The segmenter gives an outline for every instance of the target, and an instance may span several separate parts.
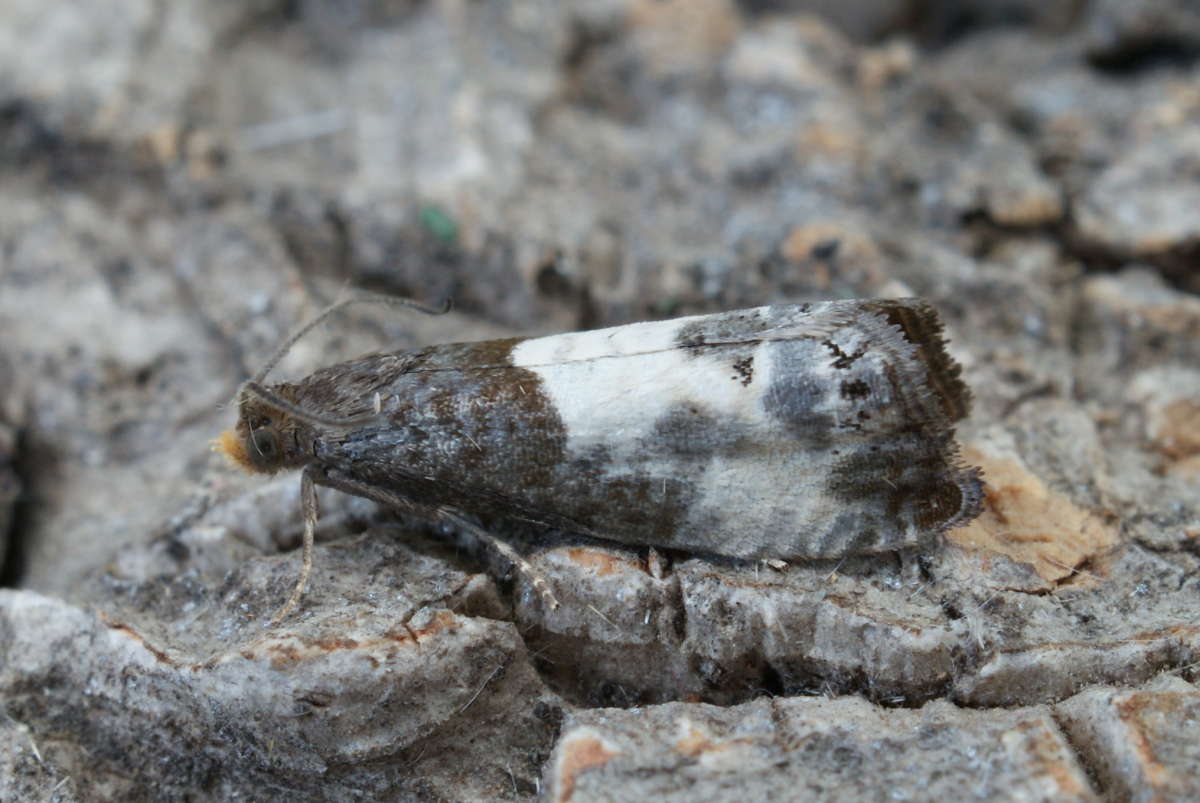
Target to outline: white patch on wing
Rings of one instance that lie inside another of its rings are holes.
[[[827,481],[839,458],[837,451],[814,450],[763,404],[776,370],[786,366],[777,349],[795,349],[795,340],[812,340],[812,364],[805,363],[797,379],[820,387],[842,380],[834,365],[837,355],[820,342],[832,338],[847,356],[865,348],[866,354],[856,358],[879,362],[869,335],[845,329],[844,311],[834,305],[814,305],[807,310],[779,308],[739,313],[758,315],[763,327],[750,335],[764,337],[755,345],[722,347],[718,316],[698,316],[526,340],[512,349],[512,364],[535,373],[564,425],[570,457],[586,461],[600,447],[608,459],[606,470],[613,480],[636,468],[667,491],[670,481],[686,480],[696,489],[683,530],[690,531],[690,545],[704,547],[706,537],[722,539],[717,552],[746,556],[777,556],[779,543],[806,543],[796,532],[829,533],[845,506],[829,496]],[[713,454],[699,460],[654,447],[664,436],[657,429],[668,415],[678,416],[692,408],[713,428],[727,427],[741,436],[737,448],[720,448],[723,433],[714,433]],[[843,413],[836,394],[814,393],[811,416],[827,415],[838,424]],[[708,346],[688,349],[677,344],[683,327],[708,319],[709,324],[695,329]],[[748,353],[753,354],[749,383],[733,363]]]
[[[689,512],[695,526],[706,522],[732,541],[742,537],[754,544],[762,543],[772,515],[777,521],[781,503],[796,508],[785,517],[789,522],[814,520],[811,504],[825,504],[818,483],[827,470],[790,445],[795,441],[779,432],[780,423],[768,415],[760,401],[770,385],[773,360],[767,355],[779,343],[765,342],[755,346],[750,383],[734,369],[731,350],[717,348],[708,353],[676,348],[618,357],[614,355],[583,361],[524,365],[541,377],[544,389],[566,427],[568,451],[583,457],[591,447],[603,446],[612,461],[607,470],[616,478],[636,460],[649,475],[666,480],[688,480],[697,486],[696,506]],[[645,444],[666,414],[691,406],[718,426],[729,426],[744,432],[753,448],[741,454],[715,454],[705,461],[681,463],[665,451],[646,463]],[[561,344],[542,343],[539,354],[597,353],[595,340],[589,350],[558,348]],[[675,326],[648,333],[662,342],[674,342]],[[514,355],[514,362],[528,363],[528,354]],[[683,471],[700,472],[697,476],[684,476]],[[652,340],[637,340],[643,347]]]
[[[606,329],[561,334],[525,340],[514,347],[511,358],[513,365],[520,367],[535,367],[571,361],[586,361],[653,352],[675,350],[677,333],[687,324],[711,316],[692,316],[673,320],[635,323]]]
[[[568,448],[581,450],[600,441],[619,454],[621,446],[651,434],[658,421],[670,410],[690,405],[702,414],[733,425],[760,427],[766,423],[760,400],[769,382],[770,361],[764,357],[765,343],[756,347],[752,381],[746,386],[725,349],[716,349],[712,355],[674,347],[676,332],[689,318],[661,323],[641,324],[605,330],[548,337],[519,344],[513,351],[513,364],[538,374],[568,433]],[[558,360],[546,359],[551,353],[559,356]]]

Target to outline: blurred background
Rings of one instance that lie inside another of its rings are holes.
[[[1184,0],[820,0],[775,3],[762,0],[581,0],[577,2],[332,0],[4,2],[0,8],[0,533],[19,523],[5,582],[61,591],[116,544],[159,530],[198,483],[220,483],[205,443],[234,418],[228,400],[288,332],[337,294],[362,288],[457,305],[444,320],[365,311],[300,344],[284,369],[302,372],[349,352],[455,339],[555,331],[797,299],[919,294],[931,297],[946,316],[985,417],[1035,393],[1069,395],[1120,366],[1116,351],[1079,371],[1064,357],[1089,326],[1078,314],[1089,276],[1128,275],[1131,288],[1107,295],[1196,293],[1200,214],[1200,8]]]

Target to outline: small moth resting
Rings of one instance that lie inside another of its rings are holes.
[[[239,393],[239,421],[218,443],[234,462],[255,473],[302,467],[306,569],[284,612],[297,602],[310,564],[318,485],[463,521],[458,513],[522,520],[620,543],[758,559],[826,559],[911,548],[978,515],[982,496],[978,471],[959,464],[952,426],[968,412],[969,393],[945,347],[937,312],[923,299],[900,299],[788,304],[544,337],[436,345],[408,352],[369,356],[325,368],[295,383],[261,384],[278,355]]]

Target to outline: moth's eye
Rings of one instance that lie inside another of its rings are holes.
[[[264,467],[274,467],[282,457],[280,437],[272,425],[264,425],[250,429],[248,441],[248,451],[252,461],[257,465]]]

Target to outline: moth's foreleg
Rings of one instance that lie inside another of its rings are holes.
[[[439,517],[469,532],[475,537],[483,541],[515,566],[518,572],[524,575],[539,593],[548,607],[552,609],[558,608],[559,604],[544,577],[512,547],[495,537],[451,508],[437,508],[436,512]]]
[[[315,490],[316,477],[319,471],[317,467],[310,465],[304,468],[301,474],[301,504],[304,523],[301,573],[289,599],[272,618],[269,626],[275,626],[297,606],[306,587],[313,565],[313,551],[315,536],[315,531],[319,516],[318,501]]]

